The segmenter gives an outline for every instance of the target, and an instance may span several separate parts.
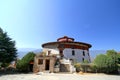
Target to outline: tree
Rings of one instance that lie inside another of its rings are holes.
[[[30,68],[29,63],[34,60],[35,53],[31,52],[27,53],[21,60],[17,61],[17,63],[16,68],[21,72],[29,72],[30,70]]]
[[[117,54],[118,60],[118,64],[120,64],[120,53]]]
[[[96,57],[94,61],[94,63],[96,66],[98,72],[112,73],[118,73],[118,59],[117,52],[113,50],[109,50],[105,53],[107,54],[101,54]]]
[[[107,68],[108,67],[106,62],[107,62],[108,57],[106,55],[102,54],[99,55],[98,54],[94,61],[94,65],[95,64],[97,68],[97,72],[107,72],[105,71]]]
[[[118,64],[117,66],[118,62],[118,55],[116,51],[114,50],[108,50],[106,54],[109,58],[109,66],[110,64],[109,68],[111,71],[111,73],[117,73],[118,71]]]
[[[7,35],[7,32],[4,32],[0,27],[0,63],[2,63],[2,66],[5,67],[11,62],[11,61],[16,60],[17,54],[17,50],[15,46],[15,41],[11,40],[13,39],[11,38]]]

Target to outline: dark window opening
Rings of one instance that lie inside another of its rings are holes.
[[[83,50],[83,56],[85,56],[85,52]]]
[[[60,56],[63,57],[64,55],[63,54],[63,50],[58,51],[60,52]]]
[[[70,61],[73,61],[73,59],[70,59]]]
[[[72,50],[72,54],[74,57],[75,53],[75,52],[76,51]]]
[[[51,51],[48,51],[48,55],[52,54],[51,53]]]
[[[63,50],[60,50],[60,53],[63,53]]]
[[[38,59],[38,63],[39,65],[43,64],[43,59]]]
[[[84,62],[84,58],[82,58],[83,63]]]

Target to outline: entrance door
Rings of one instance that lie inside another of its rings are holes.
[[[45,70],[49,70],[50,64],[50,60],[46,60]]]

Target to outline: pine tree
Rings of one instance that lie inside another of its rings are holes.
[[[15,47],[15,41],[12,40],[7,34],[7,32],[4,32],[0,27],[0,63],[2,63],[2,66],[5,67],[7,63],[8,65],[11,61],[16,60],[17,54],[17,49]]]

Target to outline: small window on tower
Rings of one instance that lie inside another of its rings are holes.
[[[83,50],[83,56],[85,56],[85,52]]]
[[[75,53],[75,52],[76,51],[72,50],[72,54],[74,57]]]
[[[84,58],[82,58],[83,63],[84,62]]]

